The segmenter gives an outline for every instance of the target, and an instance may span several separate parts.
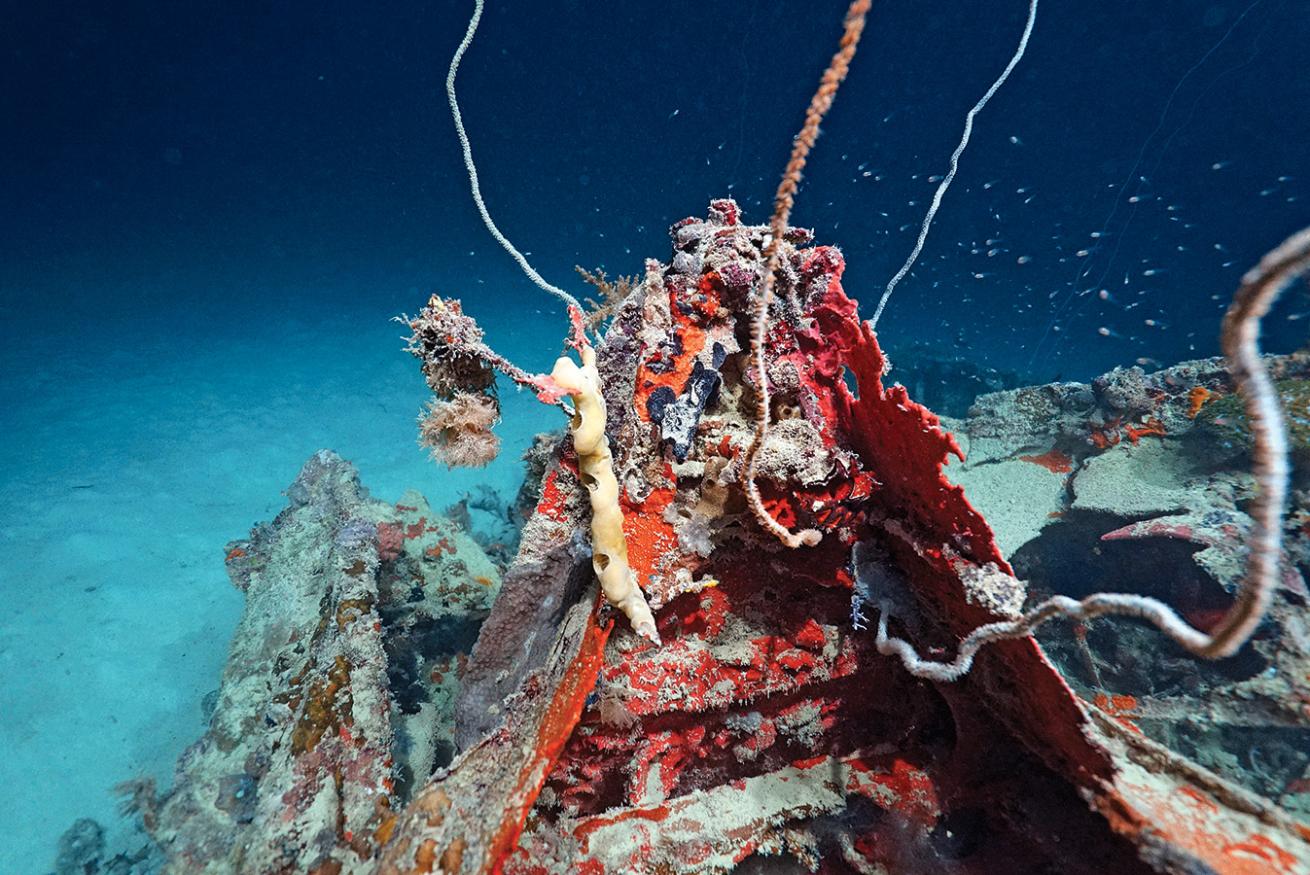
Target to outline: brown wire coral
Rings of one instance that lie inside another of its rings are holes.
[[[771,412],[769,381],[764,352],[767,338],[769,310],[781,258],[781,250],[796,192],[810,151],[817,139],[821,122],[831,106],[839,86],[846,76],[863,31],[871,0],[854,0],[848,9],[838,50],[826,70],[806,112],[805,122],[795,140],[791,154],[775,196],[775,208],[770,224],[770,237],[764,252],[766,262],[763,279],[757,293],[751,342],[751,357],[758,375],[756,431],[746,453],[744,486],[749,505],[759,523],[791,548],[816,545],[823,535],[815,528],[793,533],[775,519],[765,507],[755,482],[758,456],[768,436]]]

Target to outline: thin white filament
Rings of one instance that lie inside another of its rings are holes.
[[[470,142],[466,133],[456,95],[455,84],[456,75],[463,56],[471,43],[483,12],[484,0],[475,0],[475,10],[469,22],[465,36],[453,56],[446,80],[446,91],[452,115],[461,147],[474,201],[484,223],[495,240],[512,256],[529,279],[542,289],[558,298],[568,306],[582,309],[576,298],[545,280],[530,264],[522,253],[506,238],[493,221],[481,194],[477,171],[473,159]]]
[[[889,282],[870,321],[870,325],[875,328],[894,289],[913,267],[923,248],[932,222],[941,205],[944,196],[956,175],[960,158],[970,140],[974,119],[1004,83],[1025,53],[1034,24],[1039,0],[1030,0],[1028,19],[1016,51],[1000,75],[981,98],[966,115],[962,138],[950,158],[950,169],[937,188],[923,222],[915,246],[906,261]]]

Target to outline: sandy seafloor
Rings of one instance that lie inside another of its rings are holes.
[[[428,393],[414,359],[401,351],[403,327],[387,320],[401,309],[418,310],[425,293],[390,294],[388,302],[325,306],[317,313],[281,311],[277,298],[302,304],[315,296],[306,292],[253,294],[236,306],[217,288],[213,296],[183,302],[160,294],[132,305],[99,306],[99,296],[43,313],[9,311],[0,350],[0,433],[5,455],[0,474],[0,678],[0,816],[7,828],[0,845],[0,874],[21,875],[51,871],[58,836],[78,817],[94,817],[113,835],[123,828],[111,787],[132,776],[149,773],[167,788],[176,757],[205,731],[200,699],[218,685],[231,633],[242,609],[242,594],[229,583],[223,566],[223,546],[284,507],[282,493],[312,452],[329,447],[355,463],[373,495],[393,502],[408,488],[418,488],[440,509],[477,483],[489,483],[511,499],[521,480],[520,454],[536,431],[563,426],[562,417],[525,394],[503,389],[502,456],[486,470],[449,472],[429,461],[415,442],[414,420]],[[547,300],[537,319],[491,322],[512,315],[488,302],[479,309],[491,342],[509,356],[535,349],[521,364],[543,370],[557,354],[565,323]],[[133,300],[134,293],[109,290],[103,300]]]

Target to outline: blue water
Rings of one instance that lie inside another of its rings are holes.
[[[222,573],[222,546],[281,508],[280,493],[313,450],[330,446],[357,463],[367,484],[386,499],[417,486],[439,507],[481,481],[513,490],[521,447],[557,419],[520,395],[506,403],[505,453],[489,471],[451,474],[429,463],[414,442],[413,419],[427,392],[389,317],[419,308],[432,290],[463,299],[498,349],[534,371],[549,367],[565,330],[558,306],[526,281],[488,237],[473,208],[443,94],[446,63],[463,33],[471,3],[12,3],[0,34],[0,181],[0,446],[0,586],[7,608],[0,625],[0,783],[13,789],[0,800],[0,872],[45,872],[56,836],[78,815],[113,820],[109,786],[143,770],[165,779],[178,753],[202,731],[198,699],[215,686],[241,599]],[[1218,318],[1243,269],[1310,219],[1310,77],[1303,71],[1310,16],[1296,0],[1092,4],[1044,0],[1026,57],[981,116],[918,266],[894,296],[879,330],[890,353],[914,343],[1036,380],[1085,379],[1116,365],[1215,355]],[[846,3],[574,3],[493,2],[460,73],[459,88],[488,203],[501,226],[549,280],[585,295],[573,265],[639,274],[644,257],[668,258],[667,225],[728,194],[762,223],[804,106],[834,46]],[[1028,8],[1021,2],[912,3],[876,2],[859,54],[809,166],[793,220],[846,252],[846,287],[870,312],[884,284],[904,259],[968,110],[1010,59]],[[1287,351],[1304,343],[1305,294],[1293,293],[1267,323],[1268,348]]]

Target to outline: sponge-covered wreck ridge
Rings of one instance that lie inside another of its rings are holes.
[[[576,414],[563,440],[541,443],[517,555],[503,574],[469,535],[412,494],[394,506],[368,498],[349,464],[326,451],[309,460],[278,519],[228,547],[228,568],[248,599],[208,732],[183,756],[167,793],[135,786],[139,813],[167,872],[348,873],[1171,872],[1310,872],[1310,639],[1305,626],[1306,492],[1294,492],[1280,583],[1252,640],[1232,658],[1198,661],[1141,620],[1113,618],[1054,623],[1042,630],[1050,655],[1028,634],[1000,636],[952,679],[921,680],[906,670],[897,640],[931,663],[952,663],[966,635],[1053,597],[1084,598],[1113,555],[1123,588],[1166,601],[1202,629],[1224,617],[1241,582],[1251,493],[1247,424],[1220,363],[1205,361],[1152,376],[1126,371],[1086,388],[1065,384],[986,398],[959,427],[983,458],[969,466],[938,418],[883,379],[886,360],[841,284],[843,257],[798,228],[787,232],[757,369],[750,345],[768,228],[742,224],[735,202],[721,199],[672,227],[672,260],[648,262],[593,348],[580,313],[574,326],[583,366],[515,378]],[[413,322],[415,351],[436,394],[424,438],[447,456],[484,441],[495,412],[491,368],[507,370],[455,302],[435,298]],[[611,453],[621,533],[601,533],[605,500],[588,456]],[[986,482],[992,469],[1035,474],[1028,517]],[[1309,398],[1304,356],[1272,360],[1284,400]],[[815,534],[790,549],[752,513],[748,467],[761,505],[778,526]],[[1005,517],[1009,552],[944,468]],[[601,445],[585,450],[588,385],[603,393]],[[749,466],[762,381],[767,380],[770,422]],[[635,590],[597,578],[621,563]],[[1011,559],[1034,571],[1032,587],[1012,575]]]

